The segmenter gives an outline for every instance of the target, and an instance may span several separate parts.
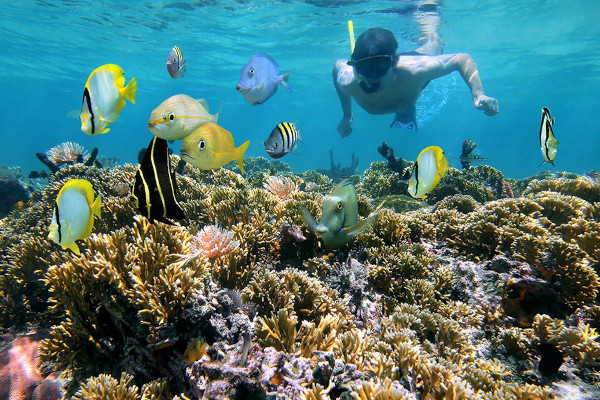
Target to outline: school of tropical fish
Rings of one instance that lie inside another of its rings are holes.
[[[136,171],[130,194],[132,203],[148,220],[171,224],[186,217],[179,203],[175,172],[171,167],[168,142],[181,140],[180,156],[182,160],[202,170],[215,170],[234,160],[244,175],[243,158],[251,140],[235,147],[233,134],[217,123],[221,108],[214,114],[210,114],[208,102],[185,94],[176,94],[166,99],[151,111],[147,126],[153,136]],[[125,71],[117,64],[105,64],[93,70],[85,83],[80,113],[81,130],[90,136],[110,132],[109,126],[114,123],[128,101],[135,105],[137,82],[134,76],[126,86]],[[71,179],[61,189],[55,201],[48,237],[63,248],[80,254],[76,241],[87,238],[92,232],[95,216],[100,217],[101,200],[99,196],[94,199],[94,190],[90,182],[82,179]],[[354,236],[372,227],[377,219],[377,213],[359,221],[356,192],[353,183],[342,179],[323,200],[321,219],[318,223],[306,208],[300,207],[299,211],[308,227],[331,249],[342,247]],[[288,72],[280,76],[278,63],[269,54],[254,54],[242,69],[236,88],[249,104],[256,106],[262,104],[274,96],[279,85],[291,91]],[[422,150],[416,159],[408,182],[408,193],[414,198],[423,199],[435,188],[450,166],[443,150],[437,146],[429,146]],[[265,152],[274,160],[297,150],[297,141],[304,142],[295,123],[283,120],[270,133],[264,143]],[[543,107],[539,134],[540,148],[543,158],[542,164],[547,163],[554,165],[558,144],[552,127],[555,121],[548,108]],[[179,79],[186,75],[186,61],[180,48],[174,45],[165,61],[170,78]],[[348,25],[353,46],[352,28]]]

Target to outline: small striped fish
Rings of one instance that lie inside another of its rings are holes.
[[[303,141],[302,140],[300,133],[296,128],[295,124],[290,122],[281,122],[273,129],[268,138],[264,143],[265,150],[272,158],[277,159],[282,157],[290,152],[295,150],[297,140]]]
[[[539,136],[540,136],[540,146],[541,150],[544,160],[540,165],[541,167],[545,162],[552,164],[554,167],[553,159],[554,161],[556,155],[558,146],[559,144],[557,140],[554,135],[552,127],[555,121],[553,117],[551,117],[550,112],[548,108],[544,107],[542,110],[542,117]]]
[[[203,99],[196,100],[189,96],[184,94],[179,94],[171,97],[162,102],[159,106],[152,111],[148,123],[149,130],[157,137],[170,141],[183,139],[195,130],[205,124],[210,122],[217,123],[219,112],[213,115],[209,113],[208,103]]]
[[[171,50],[166,60],[167,69],[170,75],[173,79],[177,79],[182,77],[186,71],[186,60],[183,59],[182,52],[178,46],[174,46]]]

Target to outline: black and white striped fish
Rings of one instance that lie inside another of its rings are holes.
[[[166,60],[167,65],[167,69],[170,75],[173,79],[177,79],[183,76],[186,71],[185,66],[186,68],[186,60],[183,59],[182,52],[178,46],[174,46],[171,50]]]
[[[300,134],[294,123],[288,122],[281,122],[273,129],[268,139],[264,142],[265,150],[272,158],[277,159],[282,157],[290,152],[295,150],[297,140],[302,141]]]
[[[151,221],[157,220],[169,224],[173,224],[168,218],[177,219],[184,219],[185,215],[177,200],[177,186],[174,172],[171,170],[171,166],[168,146],[166,140],[153,136],[141,163],[137,168],[134,183],[131,194],[131,198],[135,206],[139,209],[140,213]]]
[[[553,117],[551,117],[549,109],[543,106],[542,111],[541,123],[539,137],[540,135],[540,147],[544,160],[540,165],[541,167],[545,162],[550,163],[554,166],[553,160],[555,159],[556,154],[559,143],[558,142],[554,135],[552,127],[555,121]]]

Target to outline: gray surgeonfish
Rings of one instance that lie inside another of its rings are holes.
[[[296,142],[302,140],[301,136],[294,123],[288,122],[281,122],[273,129],[268,138],[264,143],[265,150],[270,157],[277,159],[282,157],[290,152],[294,151],[297,147]]]
[[[146,217],[152,222],[155,220],[172,225],[173,223],[168,219],[184,219],[185,215],[176,197],[178,192],[174,173],[171,169],[170,159],[168,145],[166,140],[154,136],[151,141],[146,151],[141,164],[137,167],[134,183],[131,194],[134,205],[139,209],[140,213]]]
[[[551,117],[549,109],[543,106],[542,110],[541,123],[539,135],[540,141],[540,146],[544,161],[539,165],[540,167],[545,163],[549,163],[554,166],[553,160],[555,159],[556,154],[559,143],[555,137],[552,126],[556,120],[552,117]]]
[[[247,102],[253,105],[258,105],[263,103],[276,93],[279,84],[283,86],[287,89],[291,90],[288,83],[289,73],[279,75],[279,67],[276,61],[270,56],[266,54],[255,54],[242,69],[240,78],[235,88],[243,95]]]
[[[300,210],[305,221],[311,230],[321,238],[327,247],[334,249],[341,247],[348,243],[352,237],[374,226],[377,219],[377,214],[372,215],[358,222],[358,208],[356,194],[354,186],[349,180],[344,180],[336,185],[330,194],[323,199],[323,207],[321,220],[317,223],[308,210],[304,207],[300,206]]]
[[[170,75],[174,79],[180,78],[185,75],[186,69],[186,62],[183,58],[182,52],[178,46],[174,46],[171,50],[166,60],[167,69]]]

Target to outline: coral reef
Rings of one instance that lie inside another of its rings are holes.
[[[21,181],[21,173],[20,168],[8,168],[0,165],[0,218],[6,217],[15,206],[20,203],[26,204],[29,199],[29,192]]]
[[[413,163],[399,158],[395,157],[393,148],[389,147],[389,145],[385,142],[383,142],[382,145],[377,147],[377,151],[388,161],[387,168],[399,174],[400,178],[405,180],[410,178],[411,170]]]
[[[0,224],[0,328],[3,332],[23,332],[35,327],[50,328],[39,348],[44,373],[61,370],[67,396],[75,398],[261,399],[425,399],[564,398],[576,388],[590,398],[598,397],[600,294],[600,188],[595,180],[561,173],[522,180],[509,180],[488,165],[460,171],[452,168],[425,202],[405,202],[406,184],[383,161],[373,163],[357,186],[358,213],[364,218],[377,209],[379,217],[371,230],[337,251],[326,249],[316,235],[305,227],[297,208],[303,206],[319,220],[323,196],[331,191],[333,180],[315,170],[294,176],[286,165],[256,157],[245,178],[226,168],[206,172],[188,166],[176,177],[181,196],[180,203],[189,218],[176,225],[152,224],[136,214],[127,196],[134,172],[132,164],[103,170],[83,163],[67,164],[50,176],[48,185],[32,194],[30,206],[12,211]],[[45,240],[53,203],[63,182],[74,177],[86,178],[103,199],[102,217],[76,257]],[[281,198],[262,186],[273,175],[297,188]]]
[[[323,169],[317,169],[317,172],[327,176],[333,180],[338,181],[343,178],[351,176],[356,174],[356,168],[358,165],[359,161],[354,152],[353,154],[352,152],[350,164],[346,167],[341,167],[339,162],[336,164],[334,161],[333,153],[333,149],[330,149],[330,160],[331,166],[329,170]]]
[[[474,149],[476,148],[477,144],[470,139],[466,139],[463,141],[461,154],[459,157],[461,164],[462,169],[469,169],[471,163],[485,161],[485,158],[479,155],[473,153]]]

